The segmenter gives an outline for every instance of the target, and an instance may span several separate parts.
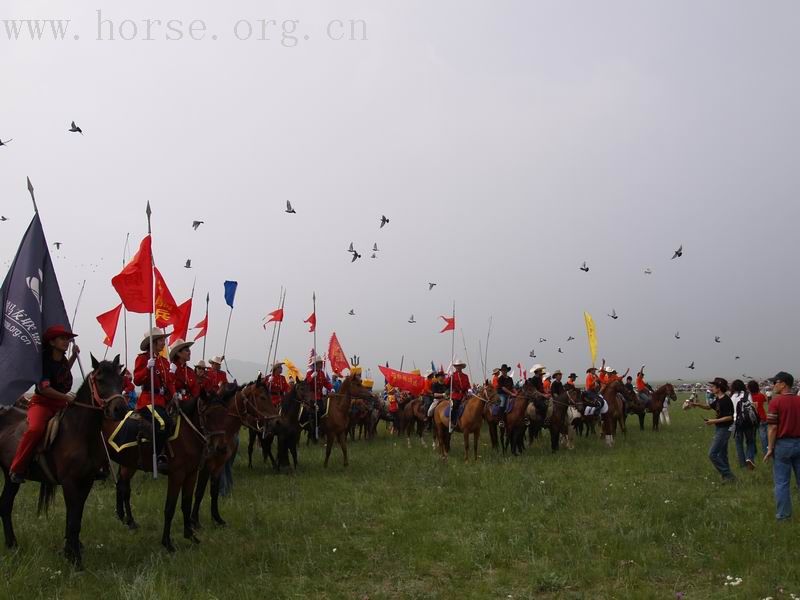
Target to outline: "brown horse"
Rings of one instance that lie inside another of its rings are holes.
[[[407,446],[411,448],[411,436],[415,429],[421,445],[425,445],[423,434],[427,419],[427,415],[424,409],[423,399],[419,397],[415,397],[405,404],[402,410],[401,423],[401,427],[407,438]]]
[[[102,445],[100,433],[107,406],[115,399],[122,399],[123,381],[118,355],[113,361],[98,361],[92,356],[92,371],[79,388],[75,398],[62,412],[58,432],[53,442],[41,459],[45,461],[50,475],[62,486],[66,509],[65,555],[78,569],[82,569],[82,547],[80,536],[84,506],[98,472],[108,469],[108,461]],[[0,412],[0,461],[5,477],[5,483],[0,501],[0,514],[3,524],[6,546],[10,548],[17,546],[12,520],[13,503],[19,489],[19,484],[12,483],[9,476],[9,467],[20,439],[26,428],[25,421],[26,413],[16,407]],[[46,510],[53,500],[56,485],[34,460],[27,475],[28,480],[40,481],[39,510]]]
[[[200,528],[199,511],[208,484],[210,479],[211,514],[214,521],[221,526],[226,525],[219,512],[219,484],[221,475],[225,465],[236,452],[238,446],[237,437],[243,425],[251,430],[260,431],[277,417],[277,411],[270,401],[268,388],[259,376],[257,380],[240,388],[234,384],[229,384],[223,388],[216,403],[224,407],[222,422],[218,430],[219,435],[212,438],[215,442],[213,449],[206,457],[199,472],[190,519],[194,528]]]
[[[465,463],[469,461],[469,443],[470,435],[473,435],[473,446],[474,460],[477,461],[478,455],[478,443],[483,422],[484,404],[490,401],[486,389],[481,395],[469,394],[467,398],[463,400],[464,410],[459,420],[457,430],[462,432],[464,437]],[[434,414],[434,423],[440,452],[443,459],[447,459],[449,454],[451,437],[450,428],[450,419],[456,415],[446,416],[444,410],[453,403],[449,401],[442,401],[436,407]]]
[[[494,400],[491,400],[485,404],[483,416],[484,420],[487,424],[489,432],[491,446],[494,451],[500,448],[499,439],[499,434],[498,427],[501,420],[502,422],[502,416],[499,411],[495,415],[493,410],[497,403],[497,393],[491,385],[487,385],[484,389],[487,390],[487,395],[493,391]]]
[[[512,399],[508,401],[513,403],[512,410],[505,415],[505,426],[501,433],[502,450],[504,455],[509,444],[512,453],[515,457],[524,450],[525,422],[528,405],[533,398],[531,391],[524,388]]]
[[[671,383],[666,383],[652,393],[650,405],[649,409],[653,416],[652,427],[652,431],[659,431],[659,424],[662,413],[665,409],[665,401],[668,399],[672,401],[677,401],[677,396]]]
[[[605,442],[608,447],[613,447],[617,428],[619,426],[624,436],[626,434],[624,402],[623,399],[627,398],[629,403],[637,402],[634,396],[619,379],[604,386],[600,392],[608,405],[608,409],[606,413],[601,415],[602,429],[605,438]]]
[[[369,390],[362,385],[360,376],[356,374],[345,377],[338,393],[327,395],[327,414],[320,418],[320,428],[326,437],[326,448],[324,466],[327,468],[334,441],[338,443],[342,450],[344,467],[348,466],[347,443],[347,435],[350,419],[350,410],[353,398],[370,399],[372,396]]]

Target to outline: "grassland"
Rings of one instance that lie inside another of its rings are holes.
[[[330,469],[323,470],[321,448],[301,448],[301,468],[295,476],[273,475],[261,464],[249,471],[241,455],[236,465],[234,494],[221,503],[228,528],[211,527],[206,504],[200,545],[192,546],[182,538],[180,515],[172,528],[179,550],[170,556],[159,545],[165,481],[136,476],[132,501],[141,529],[131,533],[114,518],[114,485],[102,484],[90,496],[84,521],[85,572],[75,573],[59,554],[64,523],[62,502],[48,517],[35,517],[36,486],[27,483],[17,500],[16,523],[21,549],[0,551],[0,595],[4,598],[164,598],[175,599],[228,598],[671,598],[787,598],[800,592],[799,523],[775,523],[770,468],[760,465],[756,472],[740,472],[738,484],[723,487],[705,456],[711,435],[697,411],[673,409],[673,425],[656,434],[632,430],[609,451],[596,438],[579,440],[576,449],[552,455],[546,443],[538,442],[520,458],[502,458],[492,451],[484,434],[480,462],[463,464],[459,439],[454,439],[454,457],[445,465],[429,449],[384,435],[374,442],[351,444],[351,466],[344,470],[338,451]],[[724,586],[727,575],[743,579],[739,586]]]

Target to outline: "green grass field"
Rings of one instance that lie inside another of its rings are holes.
[[[598,438],[578,440],[577,449],[552,455],[545,441],[539,441],[520,458],[501,458],[488,447],[488,435],[483,435],[480,462],[463,464],[461,438],[454,438],[454,454],[446,465],[427,446],[423,448],[384,435],[373,443],[351,443],[351,465],[345,470],[335,449],[331,468],[322,469],[322,448],[301,448],[299,472],[295,476],[273,475],[260,463],[250,471],[241,452],[235,468],[235,492],[220,505],[228,528],[212,527],[205,502],[200,546],[191,546],[182,537],[182,520],[178,514],[172,530],[179,552],[169,556],[159,545],[165,484],[137,474],[131,499],[141,529],[130,533],[114,516],[114,486],[108,482],[92,491],[84,518],[85,572],[75,573],[60,555],[64,520],[61,497],[49,517],[35,517],[36,485],[26,484],[18,498],[15,522],[21,549],[0,552],[2,598],[406,598],[674,598],[679,591],[687,598],[787,598],[800,593],[800,569],[797,558],[799,523],[775,523],[770,468],[760,465],[754,473],[736,470],[740,483],[723,487],[706,456],[712,432],[702,425],[702,411],[672,409],[673,424],[657,434],[632,430],[609,451]],[[725,585],[727,575],[743,579],[737,587]]]

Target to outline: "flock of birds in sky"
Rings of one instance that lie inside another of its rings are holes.
[[[362,258],[362,254],[354,246],[352,241],[346,251],[352,256],[350,262],[353,263]],[[67,132],[84,135],[82,130],[73,120]],[[285,213],[294,215],[298,213],[288,199],[286,203]],[[671,260],[681,258],[684,252],[682,244],[674,252]],[[373,243],[370,259],[377,259],[379,251],[377,243]],[[379,229],[383,229],[391,220],[382,214],[379,223]],[[200,220],[193,220],[191,226],[195,232],[206,222]],[[606,315],[616,322],[620,317],[613,307],[611,312]],[[590,270],[588,264],[585,260],[578,269],[587,274]],[[94,273],[100,264],[89,263],[91,264],[83,264],[79,266],[92,268]],[[3,141],[0,137],[0,147],[4,147],[13,141],[13,137]],[[56,250],[61,250],[63,242],[57,241],[52,243]],[[184,268],[192,269],[192,261],[189,257],[184,264]],[[428,282],[428,292],[433,291],[437,284],[436,282]],[[407,321],[410,325],[417,323],[413,313]],[[644,269],[643,273],[648,276],[653,274],[653,270],[649,267]],[[695,363],[693,360],[686,368],[690,370],[695,370]],[[530,358],[536,358],[535,348],[528,353]],[[9,220],[6,216],[0,214],[0,222],[5,222]],[[355,309],[350,308],[348,316],[356,316]],[[721,336],[715,336],[714,343],[721,344]],[[673,337],[677,340],[681,339],[680,332],[676,331]],[[547,343],[547,338],[539,338],[539,343]],[[569,336],[566,341],[570,342],[575,340],[574,336]],[[557,350],[559,354],[564,354],[563,349],[559,346]],[[734,360],[740,360],[741,356],[736,355]],[[744,378],[748,376],[743,374]]]

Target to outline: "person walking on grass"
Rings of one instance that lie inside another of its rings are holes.
[[[728,457],[728,444],[730,436],[730,429],[733,423],[734,415],[734,407],[728,392],[728,381],[718,376],[709,385],[710,394],[708,404],[694,402],[690,405],[707,410],[714,410],[717,418],[705,419],[706,425],[715,427],[715,434],[709,452],[709,458],[711,462],[721,475],[724,483],[734,482],[736,479],[730,468]]]
[[[764,463],[774,458],[773,467],[774,491],[776,506],[776,518],[780,521],[790,519],[792,511],[790,484],[793,470],[797,482],[800,486],[800,398],[791,391],[794,381],[793,375],[782,371],[772,378],[773,388],[773,396],[767,411],[768,435],[768,448],[764,458]]]
[[[734,438],[738,461],[740,468],[755,469],[755,458],[756,448],[755,439],[757,424],[752,421],[751,417],[755,415],[755,410],[748,392],[742,380],[736,379],[731,384],[731,397],[734,407]]]
[[[765,395],[761,393],[758,383],[753,380],[748,382],[747,387],[759,418],[760,422],[758,428],[758,433],[763,454],[766,454],[768,445],[768,428],[766,406],[767,408],[767,400]]]

